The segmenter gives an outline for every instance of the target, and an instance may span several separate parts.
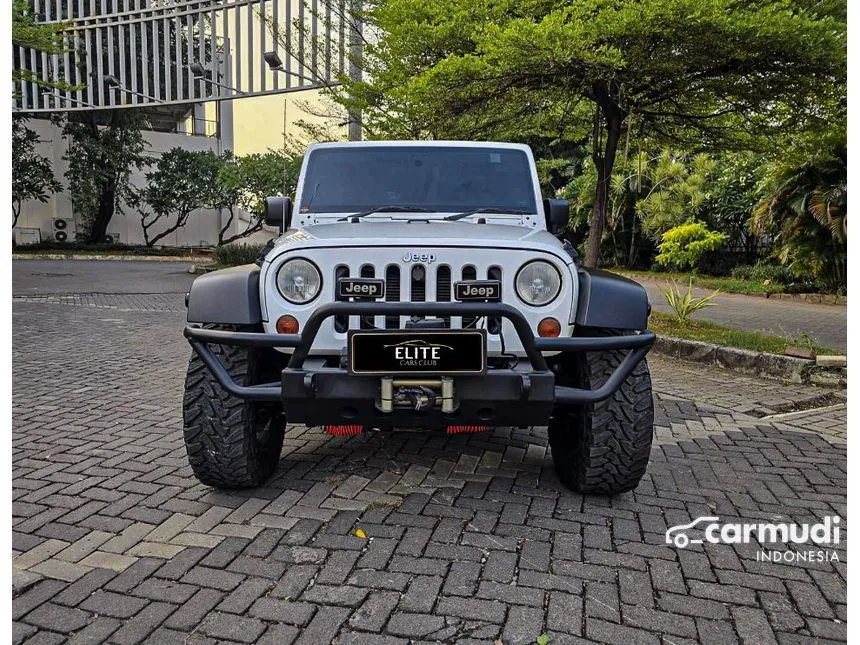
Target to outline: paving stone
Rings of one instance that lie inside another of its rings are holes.
[[[167,603],[153,602],[148,605],[134,617],[124,623],[122,627],[111,636],[111,641],[123,645],[131,645],[142,642],[161,624],[176,611],[176,606]]]
[[[398,604],[400,597],[398,593],[377,591],[370,594],[362,605],[354,612],[349,621],[349,625],[353,628],[366,631],[380,632],[387,621],[391,613]]]
[[[189,631],[202,621],[205,616],[223,599],[224,594],[213,589],[200,589],[200,590],[166,619],[165,625],[170,628],[182,631]]]
[[[131,596],[102,591],[100,590],[91,595],[83,602],[78,606],[82,609],[103,615],[119,618],[128,618],[139,612],[142,608],[148,604],[146,600]]]
[[[92,571],[92,567],[87,566],[80,564],[71,563],[52,558],[31,567],[30,571],[40,574],[46,577],[72,582]]]
[[[213,612],[207,616],[200,626],[200,631],[205,634],[216,638],[245,643],[254,643],[267,627],[262,621],[252,618],[245,618],[218,612]]]
[[[435,613],[445,616],[454,616],[476,620],[484,620],[499,624],[503,622],[505,615],[505,605],[499,601],[480,600],[454,597],[442,597],[438,602]]]
[[[420,639],[428,636],[436,632],[445,627],[445,619],[441,616],[422,614],[395,613],[388,622],[387,631],[396,636],[404,636],[413,639]]]
[[[251,615],[266,620],[283,622],[303,626],[308,624],[317,609],[314,605],[304,602],[295,602],[269,597],[263,597],[255,601],[248,612]]]
[[[295,565],[288,568],[271,593],[272,596],[284,599],[294,599],[298,597],[308,585],[312,578],[318,573],[318,567],[310,565]]]
[[[514,606],[509,609],[502,635],[503,642],[513,645],[522,645],[534,643],[537,634],[543,633],[543,612],[541,608],[535,608],[519,606]]]
[[[307,589],[302,596],[302,600],[323,605],[338,605],[350,607],[356,607],[362,603],[367,595],[368,590],[360,587],[354,587],[345,585],[337,586],[317,584]]]
[[[319,643],[326,643],[331,642],[339,630],[341,626],[347,619],[350,614],[350,609],[342,607],[328,606],[323,606],[316,613],[311,621],[301,632],[299,637],[296,642],[299,645],[315,645]]]
[[[69,645],[95,645],[105,642],[115,632],[122,626],[122,621],[114,618],[99,616],[93,620],[83,629],[75,633],[68,641]]]
[[[269,580],[260,578],[249,578],[244,581],[225,598],[218,606],[219,610],[235,614],[244,614],[254,601],[272,588],[273,583]]]
[[[24,620],[28,623],[42,629],[65,633],[74,632],[84,627],[89,620],[90,616],[86,611],[62,606],[54,603],[47,602],[42,604],[27,614]]]
[[[270,624],[265,633],[257,641],[257,645],[289,645],[296,639],[300,632],[298,628],[290,625],[276,624]]]
[[[437,596],[443,583],[443,578],[431,576],[416,576],[409,585],[406,592],[402,597],[398,607],[405,612],[416,612],[427,613],[431,611],[436,602]]]

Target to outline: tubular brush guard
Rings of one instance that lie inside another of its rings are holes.
[[[481,399],[486,398],[504,411],[493,418],[510,421],[507,425],[522,425],[530,412],[532,421],[525,425],[539,425],[538,420],[547,421],[554,405],[577,405],[597,402],[612,396],[648,352],[656,338],[653,332],[647,331],[621,336],[542,338],[534,336],[524,316],[512,306],[502,303],[443,303],[333,302],[322,306],[312,313],[301,334],[273,334],[223,331],[191,325],[185,326],[185,336],[223,388],[233,396],[249,401],[284,401],[290,422],[329,425],[372,424],[379,419],[372,409],[379,377],[351,375],[346,369],[327,368],[323,371],[306,370],[304,365],[322,323],[325,319],[335,315],[356,316],[489,316],[507,318],[513,326],[527,356],[530,369],[488,369],[484,375],[458,377],[461,401],[468,398],[473,404],[464,406],[464,417],[444,425],[478,425],[491,420],[481,416]],[[235,345],[247,347],[290,348],[294,350],[279,382],[244,387],[236,383],[207,345]],[[592,390],[557,385],[542,352],[589,352],[611,350],[630,350],[604,384]],[[361,409],[354,418],[330,419],[323,408],[332,400],[358,402]],[[403,421],[410,412],[396,411],[386,417]]]

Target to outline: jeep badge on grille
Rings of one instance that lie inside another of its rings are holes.
[[[383,279],[365,278],[342,278],[338,280],[338,293],[341,298],[347,298],[376,299],[384,297],[385,289],[385,283]]]

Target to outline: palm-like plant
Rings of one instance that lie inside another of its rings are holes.
[[[760,188],[764,195],[752,213],[751,224],[754,231],[760,234],[772,233],[776,257],[794,273],[799,276],[810,276],[831,289],[843,289],[846,283],[847,241],[847,191],[846,148],[841,148],[832,153],[811,159],[799,165],[786,164],[773,169]]]
[[[693,291],[692,278],[690,278],[689,284],[685,293],[682,293],[677,283],[673,281],[672,286],[667,289],[660,288],[677,322],[685,325],[690,322],[690,316],[697,311],[706,307],[715,305],[712,300],[722,293],[718,290],[703,296],[695,297]]]

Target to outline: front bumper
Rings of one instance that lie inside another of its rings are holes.
[[[546,425],[554,406],[594,403],[612,396],[647,353],[657,337],[650,330],[621,336],[546,338],[535,337],[525,317],[514,307],[501,303],[428,303],[334,302],[316,308],[300,334],[286,335],[215,330],[187,324],[184,335],[224,389],[234,396],[249,401],[282,401],[288,422],[312,425],[353,423],[377,427],[424,426],[442,426],[454,424],[482,424],[494,426]],[[378,405],[381,377],[350,375],[348,369],[306,365],[311,348],[323,321],[334,315],[467,316],[505,317],[513,324],[527,357],[515,369],[488,369],[484,375],[453,377],[458,395],[454,412],[432,409],[419,412],[401,408],[383,413]],[[282,371],[281,382],[247,386],[237,384],[207,345],[211,344],[294,349],[287,366]],[[555,385],[555,376],[541,352],[563,352],[629,350],[626,356],[602,386],[592,390]]]

